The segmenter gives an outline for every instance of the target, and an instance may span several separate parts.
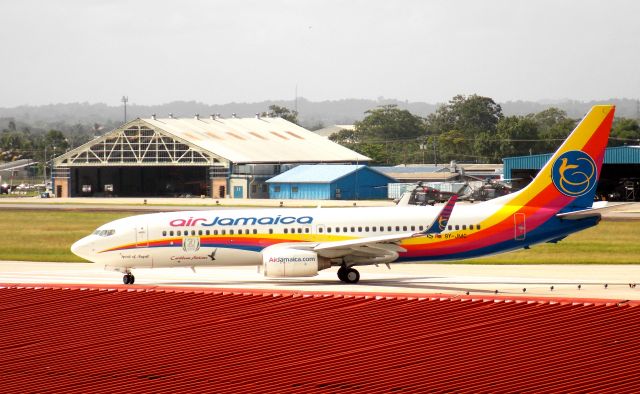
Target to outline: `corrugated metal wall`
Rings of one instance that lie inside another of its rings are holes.
[[[504,168],[504,177],[508,179],[512,178],[512,170],[517,169],[541,169],[551,157],[551,153],[545,154],[526,156],[503,158]],[[606,148],[604,164],[640,164],[640,148],[624,146],[622,147]]]
[[[387,198],[387,184],[393,181],[392,179],[372,170],[367,167],[364,167],[331,183],[269,183],[270,199],[309,199],[316,200],[339,199],[343,200],[366,199],[383,199]],[[294,192],[294,188],[297,188],[297,192]],[[279,187],[279,191],[275,190]]]
[[[331,198],[330,184],[316,183],[274,183],[269,184],[270,196],[271,199],[303,199],[326,200]],[[278,187],[280,187],[280,192],[276,191]]]
[[[112,286],[106,289],[81,286],[27,288],[0,284],[0,392],[333,392],[537,392],[639,392],[640,310],[636,303],[609,301],[498,299],[487,297],[448,298],[437,295],[377,295],[288,292],[264,293],[256,290],[188,289]]]

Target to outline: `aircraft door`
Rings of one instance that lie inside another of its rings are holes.
[[[146,224],[138,224],[135,230],[136,246],[137,247],[148,247],[148,229]]]
[[[526,236],[526,226],[525,217],[524,213],[517,213],[515,214],[514,215],[514,239],[517,240],[524,240]]]

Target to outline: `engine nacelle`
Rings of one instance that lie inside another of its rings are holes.
[[[310,251],[285,248],[268,248],[263,251],[263,261],[264,275],[267,277],[303,277],[316,276],[319,270],[325,269],[331,267],[330,260],[318,256],[316,252]]]

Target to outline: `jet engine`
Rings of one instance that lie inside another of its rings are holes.
[[[268,248],[263,251],[262,257],[263,261],[264,275],[267,277],[303,277],[316,276],[318,271],[331,267],[331,263],[329,259],[319,256],[316,252],[289,248]]]

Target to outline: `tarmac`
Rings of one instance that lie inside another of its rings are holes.
[[[136,285],[184,288],[189,287],[271,291],[285,290],[290,291],[332,293],[341,292],[372,294],[415,294],[451,296],[472,296],[485,297],[503,296],[512,297],[521,296],[547,298],[568,298],[640,300],[640,285],[636,288],[635,283],[640,284],[640,265],[480,265],[458,264],[391,264],[391,268],[370,266],[358,267],[362,280],[357,284],[345,284],[338,281],[335,268],[321,271],[318,276],[306,278],[265,278],[256,267],[196,267],[195,272],[186,268],[134,269]],[[49,285],[54,284],[99,286],[122,285],[122,275],[117,272],[103,270],[102,266],[90,263],[54,263],[6,261],[0,263],[0,283]]]

